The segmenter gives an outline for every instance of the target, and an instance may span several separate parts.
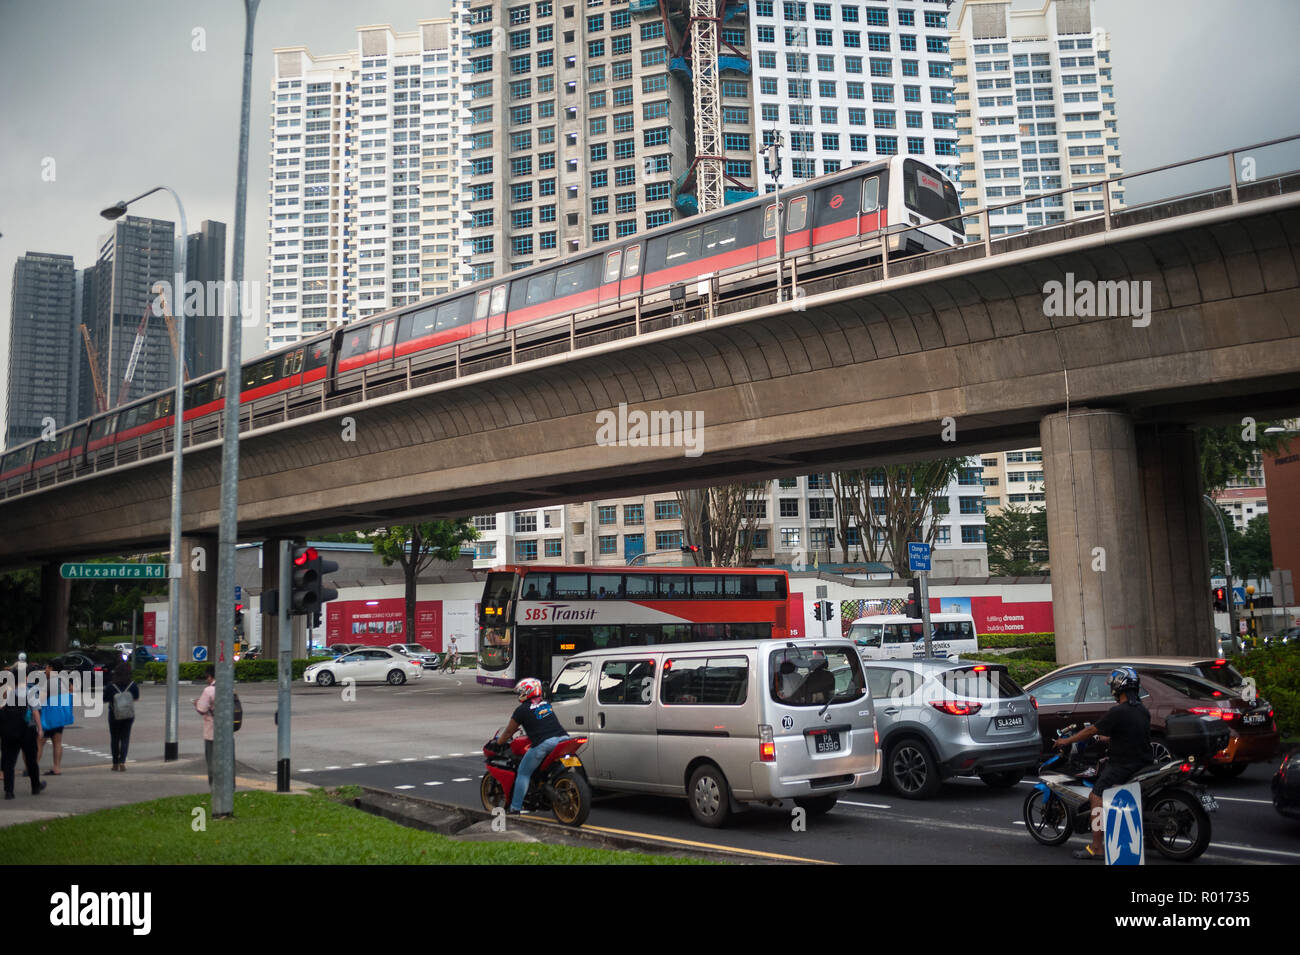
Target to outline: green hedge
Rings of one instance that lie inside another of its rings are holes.
[[[1042,647],[1049,646],[1055,648],[1055,632],[1043,632],[1041,633],[988,633],[979,635],[979,643],[982,648],[989,649]]]
[[[235,662],[235,681],[240,682],[274,681],[278,679],[278,661],[267,659],[254,659]],[[179,679],[199,682],[204,679],[207,663],[182,662],[179,666]],[[167,663],[151,662],[145,665],[142,678],[156,682],[165,682]],[[292,678],[296,681],[302,679],[305,668],[312,663],[330,659],[330,657],[320,657],[309,659],[296,659],[292,661]]]
[[[1233,658],[1232,663],[1242,674],[1255,679],[1258,695],[1272,703],[1282,739],[1300,739],[1300,644],[1276,649],[1257,649]]]

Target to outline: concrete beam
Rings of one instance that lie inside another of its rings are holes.
[[[60,572],[60,562],[52,561],[41,565],[41,611],[39,647],[43,651],[63,653],[69,646],[68,626],[70,605],[71,581],[62,579]]]

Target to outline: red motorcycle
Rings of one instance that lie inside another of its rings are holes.
[[[575,752],[588,741],[586,737],[572,737],[559,743],[532,774],[529,789],[523,800],[523,808],[531,810],[550,809],[559,823],[580,827],[589,815],[592,793],[581,761]],[[490,740],[483,747],[487,772],[482,779],[481,797],[484,808],[489,811],[509,806],[519,765],[530,744],[526,736],[519,736],[507,745]]]

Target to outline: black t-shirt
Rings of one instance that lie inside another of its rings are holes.
[[[1125,702],[1114,705],[1096,724],[1099,733],[1110,738],[1108,753],[1111,763],[1118,765],[1144,765],[1153,761],[1150,745],[1150,713],[1143,704]]]
[[[512,714],[513,720],[522,726],[529,739],[531,745],[536,746],[550,738],[567,735],[554,713],[551,704],[544,700],[520,703]]]

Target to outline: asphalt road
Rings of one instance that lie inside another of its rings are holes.
[[[900,799],[885,787],[847,792],[829,815],[807,819],[806,831],[793,831],[790,810],[755,808],[719,831],[694,824],[684,799],[618,795],[598,796],[587,825],[680,841],[737,848],[757,855],[840,863],[895,864],[1073,864],[1068,850],[1082,844],[1082,836],[1055,850],[1034,844],[1019,820],[1028,782],[1010,791],[992,791],[978,781],[961,779],[947,782],[935,799],[919,802]],[[449,676],[434,672],[406,686],[362,685],[346,698],[343,690],[294,685],[292,774],[298,781],[322,785],[358,784],[477,808],[483,764],[481,745],[504,724],[515,701],[508,692],[476,686],[472,670]],[[1300,824],[1285,820],[1272,809],[1268,785],[1275,765],[1255,765],[1237,779],[1210,783],[1221,807],[1213,818],[1214,841],[1199,864],[1300,863]],[[275,684],[239,684],[245,724],[236,737],[237,760],[255,770],[273,774],[276,765]],[[134,757],[156,758],[162,754],[164,688],[145,686],[142,691],[131,747]],[[88,719],[65,733],[65,766],[92,765],[108,762],[107,728],[102,719]],[[201,722],[191,704],[198,686],[180,687],[181,757],[202,755]],[[1149,852],[1149,863],[1164,862]]]

